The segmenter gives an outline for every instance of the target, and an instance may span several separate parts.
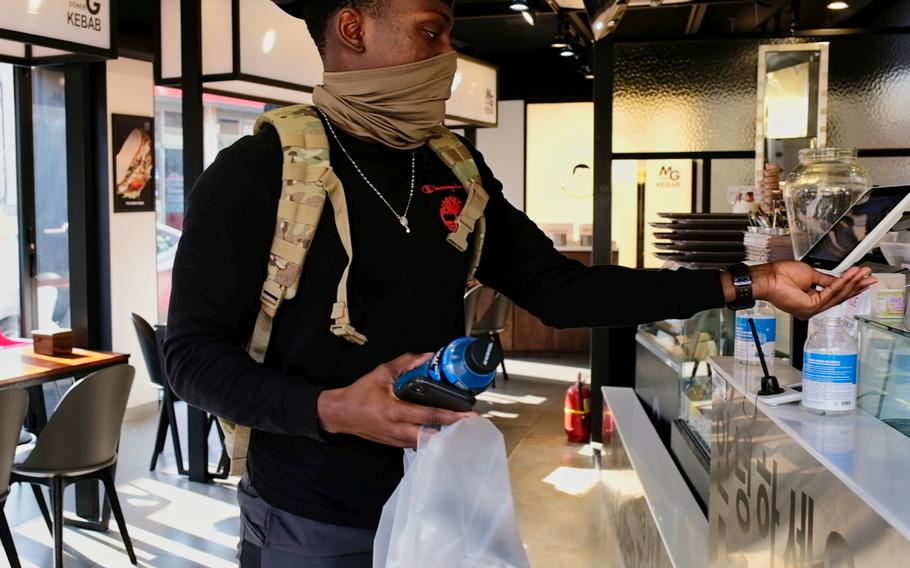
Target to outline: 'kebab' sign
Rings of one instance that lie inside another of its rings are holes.
[[[110,25],[112,0],[4,0],[3,18],[0,24],[0,36],[34,45],[77,51],[82,47],[86,47],[107,50],[111,49],[111,36]]]

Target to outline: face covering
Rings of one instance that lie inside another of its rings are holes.
[[[457,65],[457,54],[453,51],[422,61],[401,65],[374,69],[340,72],[325,72],[323,78],[324,84],[316,87],[313,94],[314,103],[335,123],[350,134],[381,143],[392,148],[412,149],[423,145],[432,128],[442,123],[445,116],[445,103],[451,94],[451,88]]]

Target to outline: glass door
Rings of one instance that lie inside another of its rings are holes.
[[[13,66],[8,64],[0,64],[0,336],[0,347],[4,337],[18,336],[20,332],[21,311],[20,294],[20,278],[21,270],[19,256],[18,184],[17,153],[15,115],[16,117],[16,99]]]
[[[33,99],[32,116],[33,122],[35,225],[37,252],[37,320],[35,327],[42,329],[70,328],[69,235],[69,224],[67,191],[65,79],[63,70],[51,67],[33,69]]]

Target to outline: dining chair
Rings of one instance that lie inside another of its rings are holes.
[[[503,352],[500,334],[505,330],[508,317],[513,305],[512,301],[500,292],[495,292],[490,306],[479,319],[466,324],[467,335],[474,337],[489,336]],[[504,356],[501,365],[504,380],[509,381]]]
[[[50,489],[54,551],[54,568],[61,568],[63,560],[63,529],[64,525],[63,504],[64,491],[67,486],[81,481],[102,481],[108,501],[116,519],[127,553],[132,564],[137,562],[114,483],[118,447],[124,415],[135,373],[134,367],[127,365],[116,365],[93,373],[76,383],[63,396],[30,452],[23,452],[13,466],[11,481],[44,485]]]
[[[468,289],[464,296],[465,328],[465,335],[473,337],[489,336],[497,345],[502,352],[500,335],[505,329],[509,313],[512,307],[512,301],[500,293],[493,291],[493,300],[483,315],[478,320],[477,315],[482,297],[489,288],[480,283]],[[509,381],[505,365],[505,356],[501,364],[504,380]]]
[[[152,386],[159,390],[161,404],[156,439],[150,464],[149,471],[154,471],[159,457],[165,447],[168,430],[170,432],[179,475],[187,475],[189,469],[185,467],[180,439],[175,404],[181,400],[172,390],[165,371],[163,351],[163,326],[154,329],[146,320],[137,314],[131,312],[131,319],[137,334]],[[223,431],[215,416],[208,414],[206,433],[215,428],[220,440],[222,450],[217,471],[212,477],[224,479],[229,476],[230,459],[227,453]]]
[[[487,288],[481,284],[476,284],[468,289],[464,295],[465,336],[470,336],[476,318],[481,296]]]
[[[21,568],[10,528],[3,510],[5,503],[10,491],[11,468],[19,441],[20,430],[26,414],[28,402],[28,395],[25,390],[19,389],[0,390],[0,540],[11,568]]]
[[[155,444],[148,471],[155,471],[159,455],[163,452],[168,432],[170,431],[177,467],[178,473],[184,476],[187,472],[183,457],[180,441],[178,424],[174,404],[178,399],[170,387],[163,365],[164,358],[161,343],[155,331],[145,319],[135,313],[131,313],[131,319],[136,332],[146,365],[152,386],[158,390],[161,403]]]

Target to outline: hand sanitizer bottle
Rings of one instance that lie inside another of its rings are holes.
[[[842,307],[838,306],[816,316],[818,322],[805,343],[803,362],[803,380],[802,403],[805,409],[816,414],[831,415],[847,414],[855,409],[857,392],[858,349],[854,322],[844,317]]]
[[[758,365],[759,361],[757,350],[749,322],[749,318],[753,319],[766,362],[769,367],[773,364],[775,350],[776,328],[776,311],[770,303],[763,301],[757,301],[754,307],[750,309],[737,311],[735,318],[735,330],[734,357],[737,362]]]

